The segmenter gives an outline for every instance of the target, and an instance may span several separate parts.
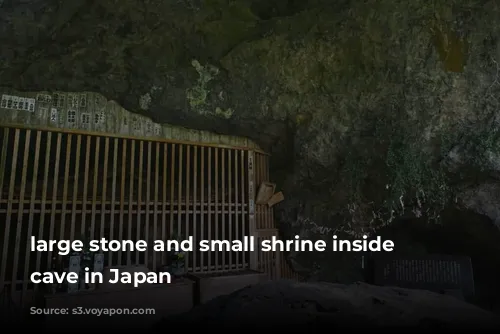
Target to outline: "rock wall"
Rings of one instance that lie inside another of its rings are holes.
[[[62,2],[54,0],[5,0],[0,15],[0,37],[2,41],[0,71],[2,85],[24,91],[96,91],[124,106],[128,110],[149,116],[156,122],[251,138],[273,154],[272,175],[287,199],[277,207],[282,232],[288,236],[296,233],[320,237],[311,226],[356,236],[388,224],[401,217],[412,216],[438,222],[443,207],[463,205],[498,220],[498,212],[484,201],[495,203],[499,191],[484,191],[497,188],[500,151],[499,141],[500,51],[500,4],[494,0],[409,1],[397,0],[336,1],[316,0],[301,1],[225,0],[79,0]],[[312,262],[324,263],[320,267],[331,267],[332,259],[317,257]],[[353,259],[337,259],[350,264]]]

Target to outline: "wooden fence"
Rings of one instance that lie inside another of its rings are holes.
[[[61,264],[64,259],[57,254],[28,251],[30,236],[40,239],[60,239],[101,238],[123,240],[166,240],[176,234],[182,237],[193,236],[195,243],[202,239],[240,240],[247,235],[255,235],[259,241],[277,234],[272,208],[262,205],[254,205],[255,190],[261,182],[269,180],[269,156],[254,149],[141,138],[130,138],[73,131],[57,131],[3,126],[0,130],[0,220],[4,226],[0,231],[0,291],[6,289],[11,292],[13,300],[25,304],[35,296],[39,286],[29,282],[30,272],[50,270],[54,260]],[[186,256],[186,266],[190,272],[221,272],[248,269],[256,269],[266,272],[273,278],[298,278],[287,265],[282,253],[260,252],[195,252]],[[121,252],[105,254],[105,265],[143,265],[155,271],[165,262],[165,254],[151,251],[141,252]]]

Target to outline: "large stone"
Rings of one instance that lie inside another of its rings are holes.
[[[496,182],[499,152],[498,111],[500,84],[499,2],[494,0],[449,0],[430,5],[428,0],[402,1],[387,0],[345,1],[310,0],[296,1],[231,0],[104,0],[100,1],[4,0],[0,14],[0,81],[2,85],[23,91],[94,91],[116,101],[129,111],[144,114],[158,122],[232,135],[251,137],[273,155],[271,176],[287,199],[276,207],[285,238],[308,226],[359,236],[408,214],[433,220],[465,184],[476,183],[476,173],[487,183]],[[301,204],[310,208],[302,218],[315,224],[292,225],[300,219],[296,212]],[[320,268],[329,268],[334,260],[317,258],[305,259],[302,264],[318,262]],[[454,159],[452,169],[444,162],[451,151]],[[303,232],[321,238],[316,229]]]

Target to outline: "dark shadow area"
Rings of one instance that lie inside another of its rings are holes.
[[[461,256],[467,256],[471,258],[474,275],[475,291],[474,304],[496,313],[500,312],[500,288],[498,284],[500,280],[500,231],[494,225],[489,218],[470,211],[465,211],[453,209],[443,211],[441,224],[428,224],[422,219],[409,219],[401,220],[378,232],[383,238],[393,240],[396,246],[394,253],[408,255],[435,254],[443,254]]]

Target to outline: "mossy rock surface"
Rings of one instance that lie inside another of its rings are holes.
[[[426,213],[429,219],[438,218],[439,211],[464,188],[484,181],[493,182],[500,169],[500,143],[498,134],[500,37],[500,4],[495,0],[428,1],[378,0],[354,1],[166,0],[39,1],[33,0],[12,5],[10,1],[3,1],[0,23],[0,78],[2,85],[21,90],[97,91],[117,101],[127,109],[151,116],[155,121],[252,138],[272,154],[272,176],[287,198],[277,208],[281,231],[295,231],[298,207],[308,206],[307,218],[316,224],[354,235],[370,230],[376,224],[389,222],[401,215]],[[217,74],[206,80],[193,64],[193,59],[205,69],[216,69]],[[140,108],[140,96],[151,95],[151,103],[146,111]]]

